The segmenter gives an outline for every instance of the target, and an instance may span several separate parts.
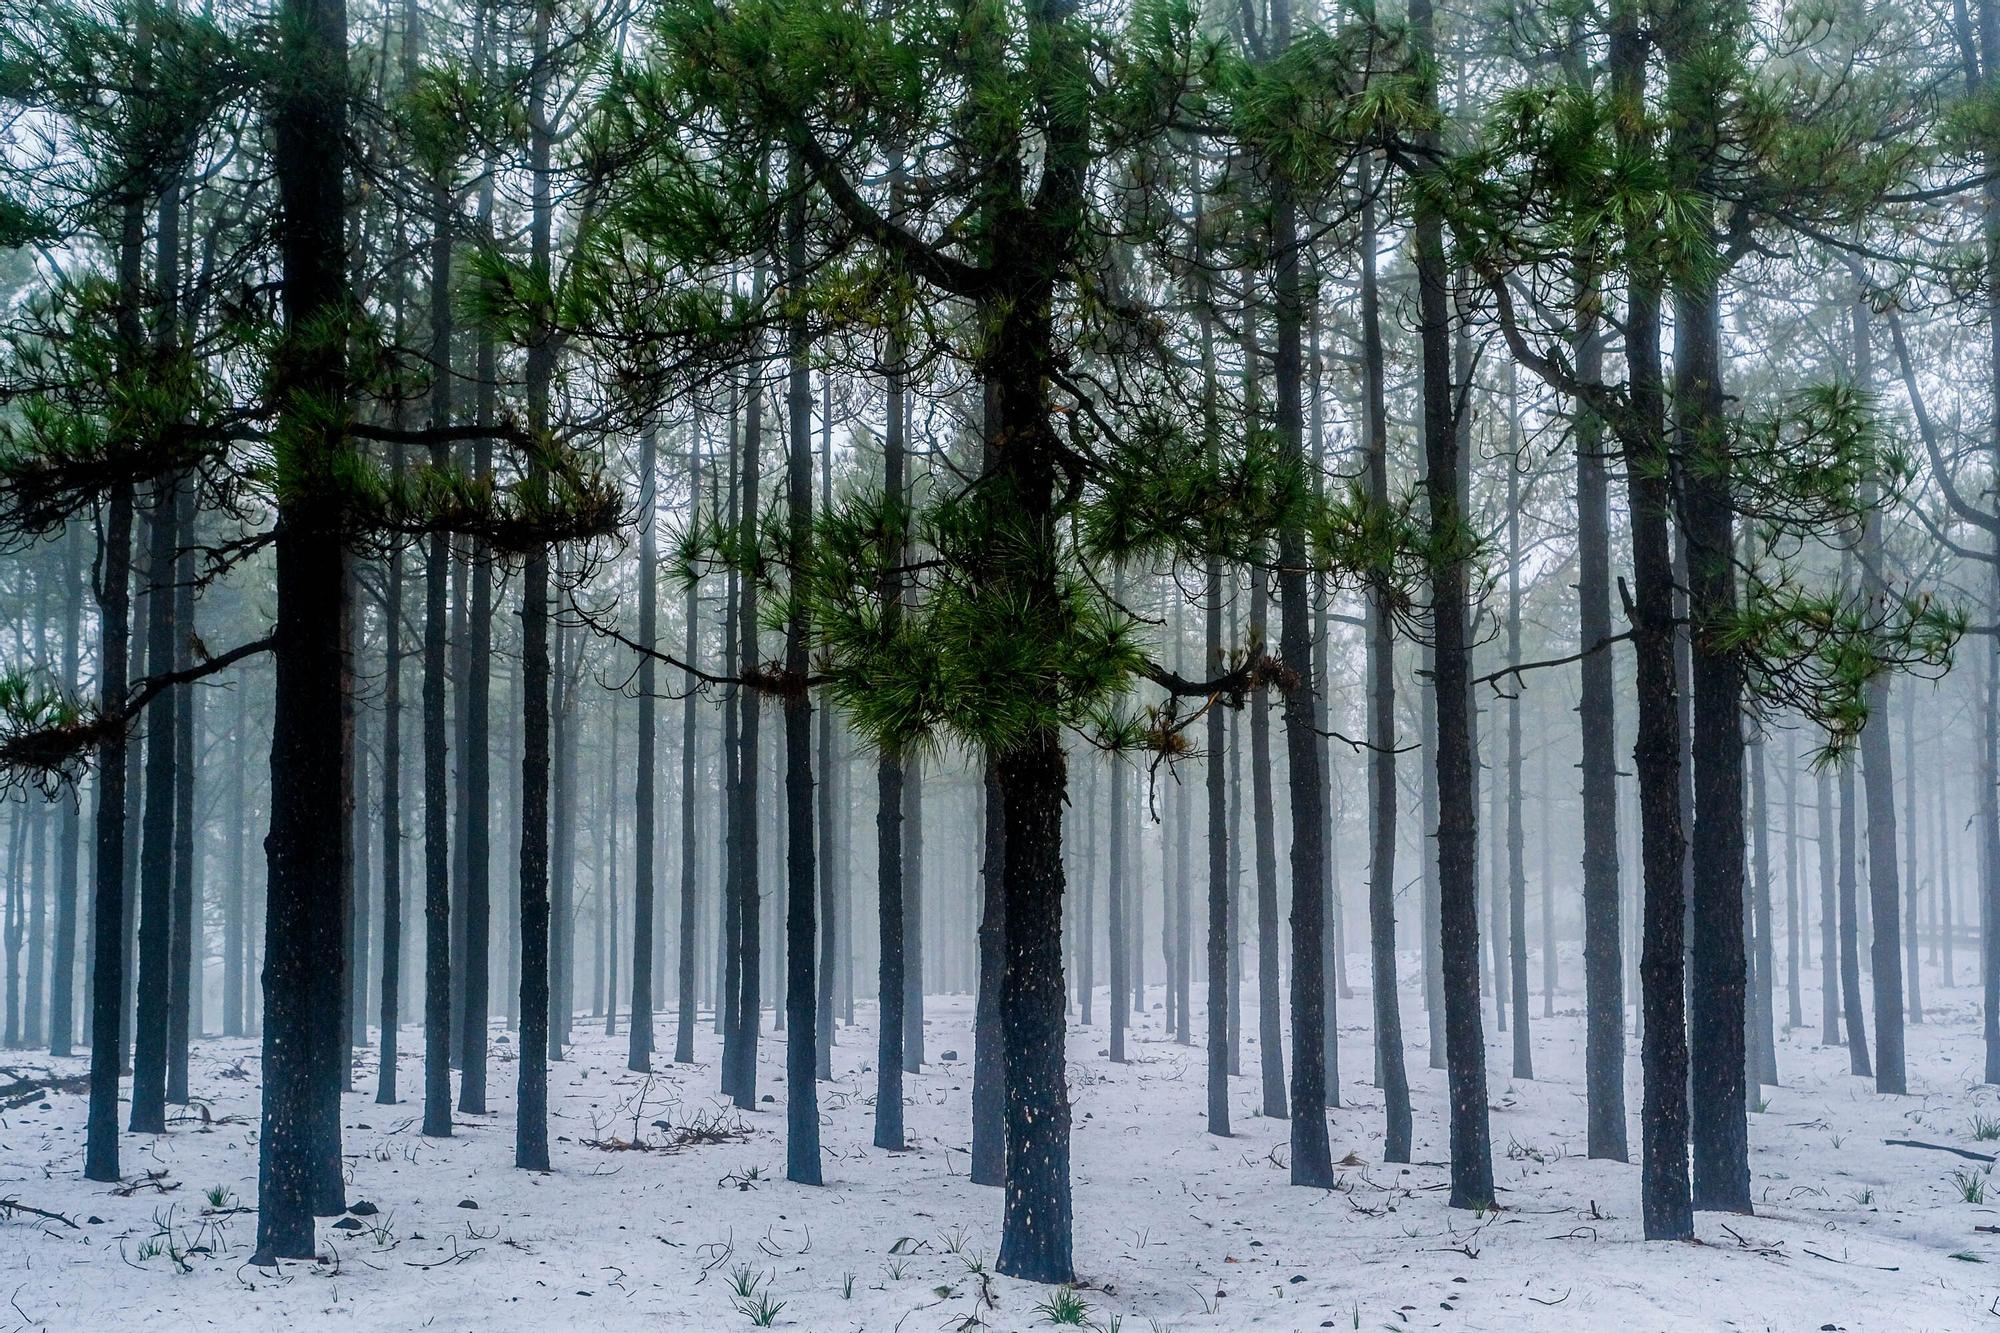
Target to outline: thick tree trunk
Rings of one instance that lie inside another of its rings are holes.
[[[997,762],[989,755],[983,762],[982,799],[982,828],[985,836],[980,865],[981,915],[978,931],[978,990],[976,1003],[972,1141],[969,1177],[974,1184],[999,1186],[1005,1183],[1005,1097],[1006,1072],[1001,1027],[1001,982],[1006,960],[1005,913],[1005,819]]]
[[[547,1051],[551,1035],[550,872],[551,663],[549,639],[549,556],[538,547],[526,558],[522,585],[520,879],[521,963],[515,1159],[517,1169],[549,1170]],[[528,109],[531,184],[530,265],[544,288],[549,280],[552,216],[550,166],[552,135],[548,120],[549,48],[554,6],[539,2],[535,9]],[[539,437],[548,431],[554,352],[552,330],[536,327],[527,348],[526,401],[528,431]],[[546,492],[547,478],[539,463],[530,463],[529,484],[537,494]]]
[[[817,878],[812,757],[812,707],[805,683],[810,667],[810,628],[803,599],[790,600],[786,631],[785,668],[789,681],[783,704],[787,833],[786,972],[787,1179],[802,1184],[821,1184],[820,1142],[817,1096],[818,984],[815,972]],[[813,459],[811,423],[812,405],[807,317],[802,306],[791,318],[789,330],[787,513],[787,536],[793,569],[805,569],[811,545]],[[796,278],[808,269],[806,195],[802,185],[803,164],[794,156],[788,173],[795,187],[787,218],[787,271]]]
[[[1463,548],[1462,468],[1451,358],[1451,326],[1442,215],[1419,195],[1413,222],[1419,297],[1425,485],[1432,537],[1442,555],[1434,557],[1430,573],[1434,653],[1433,688],[1437,720],[1435,763],[1439,817],[1437,834],[1441,957],[1449,1097],[1451,1207],[1487,1210],[1494,1202],[1484,1049],[1479,1002],[1476,789],[1470,715],[1467,561],[1449,552]],[[1437,49],[1434,11],[1430,0],[1413,0],[1408,19],[1417,51],[1433,57]],[[1435,85],[1426,94],[1435,105]]]
[[[90,1062],[84,1177],[95,1182],[117,1182],[120,1178],[117,1113],[123,1049],[123,945],[126,885],[125,875],[127,742],[125,730],[113,727],[98,744],[94,866]],[[99,562],[102,573],[97,591],[101,637],[98,677],[99,703],[108,713],[122,706],[127,692],[130,631],[130,591],[133,496],[129,482],[113,486],[106,502]],[[138,226],[136,209],[127,209],[122,267],[132,264],[131,284],[135,287]]]
[[[264,976],[263,1107],[260,1140],[256,1262],[314,1255],[313,1215],[339,1211],[340,1168],[338,1032],[328,1032],[328,1016],[340,1013],[343,946],[342,824],[327,815],[342,808],[343,740],[339,707],[343,659],[341,608],[347,595],[338,506],[320,491],[346,449],[338,405],[346,402],[345,179],[347,32],[341,0],[283,0],[280,26],[284,49],[273,102],[273,159],[281,204],[277,226],[286,350],[274,388],[292,476],[281,479],[275,545],[277,609]]]
[[[1640,966],[1642,1031],[1641,1198],[1644,1235],[1650,1240],[1687,1239],[1694,1235],[1688,1166],[1688,1059],[1684,954],[1686,856],[1682,816],[1682,742],[1677,674],[1673,560],[1669,531],[1671,501],[1661,360],[1659,292],[1643,281],[1628,287],[1625,353],[1633,424],[1623,443],[1632,531],[1634,591],[1630,613],[1634,643],[1636,730],[1634,761],[1638,792],[1642,907]],[[1612,13],[1608,72],[1624,149],[1636,156],[1652,154],[1653,142],[1645,118],[1647,43],[1639,5],[1621,0]],[[1644,244],[1648,232],[1630,238]]]

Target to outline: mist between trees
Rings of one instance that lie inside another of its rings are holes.
[[[690,1065],[742,1112],[781,1111],[786,1179],[817,1186],[836,1051],[860,1041],[874,1149],[911,1150],[905,1100],[927,1065],[969,1061],[969,1187],[994,1187],[998,1275],[1058,1284],[1105,1263],[1073,1246],[1071,1030],[1102,1031],[1101,1062],[1133,1061],[1140,1027],[1202,1053],[1207,1135],[1232,1136],[1232,1079],[1286,1128],[1291,1185],[1340,1185],[1329,1121],[1360,1077],[1381,1162],[1413,1158],[1413,1055],[1443,1070],[1447,1206],[1481,1218],[1496,1210],[1494,1084],[1547,1077],[1545,1025],[1581,1013],[1585,1155],[1632,1165],[1619,1206],[1656,1242],[1694,1237],[1697,1211],[1752,1215],[1754,1118],[1789,1029],[1813,1030],[1886,1096],[1938,1085],[1905,1051],[1927,984],[1979,988],[1985,1083],[2000,1082],[2000,662],[2000,319],[1995,9],[1624,0],[1484,8],[1040,0],[582,0],[0,3],[0,753],[6,1046],[87,1062],[81,1175],[115,1185],[191,1101],[190,1054],[212,1039],[260,1038],[255,1263],[316,1259],[322,1220],[344,1212],[342,1098],[406,1104],[435,1139],[507,1102],[517,1167],[559,1173],[580,1149],[550,1140],[551,1067],[600,1029],[640,1073]],[[938,1050],[926,1006],[972,996],[972,1051]]]

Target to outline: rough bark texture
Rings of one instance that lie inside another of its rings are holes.
[[[263,1089],[255,1258],[261,1262],[314,1255],[314,1214],[336,1211],[340,1167],[339,1076],[328,1016],[340,1013],[343,945],[342,823],[327,815],[342,808],[343,746],[338,706],[343,654],[340,610],[346,595],[338,509],[323,494],[328,471],[338,467],[344,441],[346,291],[343,228],[346,136],[347,30],[342,0],[283,0],[280,28],[283,45],[272,108],[273,160],[280,200],[277,239],[283,274],[284,341],[273,382],[292,473],[281,487],[275,541],[277,609],[264,981]]]

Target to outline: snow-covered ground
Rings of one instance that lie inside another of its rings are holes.
[[[555,1172],[537,1176],[512,1169],[512,1060],[504,1044],[493,1072],[495,1114],[461,1118],[449,1142],[419,1137],[416,1106],[375,1104],[373,1051],[362,1053],[344,1115],[350,1201],[380,1212],[321,1227],[323,1262],[250,1267],[256,1161],[256,1042],[203,1040],[194,1057],[195,1112],[159,1139],[126,1137],[124,1192],[80,1180],[83,1097],[65,1092],[0,1117],[0,1196],[69,1216],[79,1228],[19,1215],[0,1223],[0,1328],[241,1328],[723,1330],[753,1328],[759,1302],[778,1307],[775,1326],[824,1332],[1055,1327],[1050,1290],[987,1275],[998,1243],[1000,1192],[969,1184],[970,999],[931,999],[928,1046],[941,1059],[907,1082],[912,1152],[893,1156],[871,1148],[873,1037],[865,1027],[842,1031],[834,1082],[821,1088],[827,1184],[818,1190],[784,1183],[780,1105],[743,1118],[749,1136],[666,1152],[601,1147],[727,1111],[714,1097],[717,1047],[705,1032],[700,1063],[644,1077],[623,1070],[624,1042],[591,1023],[552,1079]],[[1635,1167],[1584,1160],[1580,1001],[1565,993],[1554,1018],[1533,1017],[1538,1080],[1508,1079],[1509,1043],[1487,1020],[1495,1167],[1504,1207],[1483,1218],[1446,1208],[1443,1073],[1429,1069],[1417,996],[1406,991],[1417,1165],[1381,1166],[1380,1097],[1371,1085],[1366,993],[1341,1006],[1342,1107],[1330,1117],[1342,1182],[1330,1193],[1286,1185],[1286,1125],[1259,1117],[1254,1043],[1232,1088],[1234,1139],[1205,1134],[1203,1051],[1174,1045],[1155,1011],[1139,1025],[1132,1064],[1107,1063],[1102,1028],[1071,1030],[1076,1249],[1085,1321],[1101,1329],[1775,1329],[1932,1330],[2000,1327],[2000,1178],[1980,1204],[1964,1198],[1975,1161],[1883,1142],[1908,1137],[1984,1153],[1974,1119],[2000,1116],[2000,1090],[1981,1087],[1977,989],[1943,989],[1929,970],[1925,1024],[1910,1030],[1911,1096],[1882,1098],[1809,1028],[1780,1036],[1781,1086],[1750,1120],[1757,1217],[1700,1216],[1697,1245],[1641,1242]],[[781,1096],[782,1038],[762,1043],[761,1090]],[[1637,1049],[1627,1079],[1637,1149]],[[402,1086],[420,1088],[421,1060],[409,1055]],[[42,1073],[49,1061],[17,1054],[17,1072]]]

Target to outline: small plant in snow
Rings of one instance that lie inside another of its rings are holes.
[[[233,1206],[234,1192],[220,1184],[209,1187],[204,1196],[209,1206],[214,1209],[221,1210]]]
[[[753,1299],[737,1299],[736,1309],[747,1318],[754,1327],[768,1328],[773,1326],[779,1314],[786,1307],[786,1302],[778,1301],[774,1302],[768,1294],[761,1294]]]
[[[1974,1139],[1980,1141],[2000,1140],[2000,1116],[1991,1116],[1975,1113],[1971,1121],[1970,1131]]]
[[[729,1284],[731,1293],[739,1302],[753,1297],[765,1279],[749,1265],[745,1264],[732,1269],[729,1276]]]
[[[1054,1326],[1086,1327],[1091,1307],[1073,1291],[1063,1288],[1051,1294],[1049,1298],[1035,1306],[1036,1311],[1043,1316],[1042,1323]]]
[[[1857,1205],[1868,1206],[1874,1203],[1874,1192],[1872,1187],[1865,1187],[1852,1192],[1850,1196]]]
[[[843,1300],[852,1300],[856,1281],[856,1275],[850,1271],[842,1273],[842,1285],[841,1290]]]
[[[1958,1170],[1953,1172],[1950,1178],[1963,1202],[1978,1205],[1985,1203],[1986,1177],[1984,1173],[1968,1170]]]

